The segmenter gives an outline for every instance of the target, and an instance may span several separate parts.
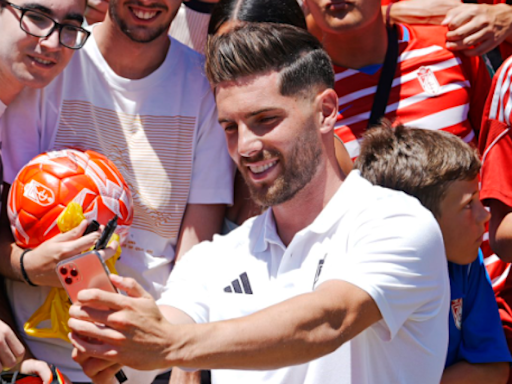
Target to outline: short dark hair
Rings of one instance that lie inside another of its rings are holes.
[[[303,11],[296,0],[220,0],[215,6],[212,12],[208,28],[208,34],[214,35],[223,24],[229,21],[254,22],[269,22],[293,25],[303,29],[307,29],[306,22]]]
[[[269,23],[248,23],[236,27],[224,34],[210,37],[207,45],[206,74],[214,89],[219,83],[234,81],[244,77],[275,72],[280,72],[280,91],[282,95],[288,96],[301,94],[305,95],[318,87],[329,88],[334,88],[334,74],[332,64],[329,57],[318,40],[313,36],[303,29],[288,25]]]
[[[359,170],[362,176],[374,184],[396,190],[403,191],[415,197],[438,218],[441,217],[440,204],[451,184],[455,181],[473,180],[478,174],[482,165],[476,150],[465,143],[458,137],[448,132],[410,128],[400,125],[392,128],[390,123],[386,121],[380,125],[367,131],[362,142],[360,154],[355,163],[355,168]]]

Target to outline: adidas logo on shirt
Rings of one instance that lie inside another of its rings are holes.
[[[224,288],[224,292],[231,293],[236,292],[234,293],[243,294],[241,293],[249,294],[253,294],[248,277],[247,273],[243,272],[245,273],[240,274],[239,278],[236,279],[231,282],[231,284]]]

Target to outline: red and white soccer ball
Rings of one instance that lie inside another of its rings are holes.
[[[70,202],[74,201],[82,206],[86,219],[90,222],[94,219],[104,225],[117,214],[118,218],[118,226],[116,232],[124,242],[133,219],[133,206],[131,194],[125,181],[116,167],[108,158],[92,150],[84,151],[72,149],[63,150],[47,152],[37,156],[19,172],[10,189],[7,209],[12,231],[17,244],[23,248],[33,248],[60,232],[57,223],[57,218]]]

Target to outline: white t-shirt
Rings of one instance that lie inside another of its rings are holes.
[[[204,54],[206,43],[208,26],[211,14],[199,12],[188,7],[184,4],[181,4],[178,12],[172,22],[169,33],[172,37],[200,53]]]
[[[311,225],[297,233],[288,247],[284,246],[277,233],[271,209],[225,236],[218,236],[193,248],[177,265],[159,302],[183,310],[199,324],[244,316],[303,293],[310,292],[323,282],[333,279],[348,281],[364,290],[374,299],[382,314],[382,319],[330,354],[309,363],[270,371],[212,370],[212,383],[287,383],[328,384],[439,383],[445,362],[448,338],[449,283],[441,232],[433,216],[415,199],[402,193],[374,186],[362,178],[358,171],[353,171],[332,199]]]
[[[0,116],[1,118],[3,114],[7,107],[0,99]]]
[[[107,64],[100,52],[92,35],[85,47],[76,52],[66,70],[42,91],[28,90],[11,104],[1,121],[4,149],[2,154],[5,170],[4,181],[12,183],[18,171],[33,157],[46,150],[73,147],[96,150],[106,155],[116,164],[130,187],[134,201],[134,220],[120,259],[116,266],[120,275],[135,277],[155,298],[159,297],[170,272],[183,213],[187,203],[200,204],[230,204],[232,200],[233,182],[233,165],[227,150],[223,131],[218,124],[215,102],[209,85],[203,73],[203,57],[177,41],[172,40],[165,62],[149,76],[138,81],[118,77]],[[56,364],[74,381],[87,381],[80,368],[70,357],[70,345],[58,339],[41,339],[26,337],[28,344],[35,356]],[[17,322],[21,326],[44,301],[49,289],[28,287],[25,283],[8,281],[8,292]],[[131,381],[138,384],[151,381]]]

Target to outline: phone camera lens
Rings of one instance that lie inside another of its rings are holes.
[[[72,279],[70,277],[66,277],[65,279],[65,283],[69,285],[72,284]]]
[[[72,269],[70,272],[71,276],[75,277],[78,276],[78,271],[76,269]]]
[[[63,267],[61,269],[60,267],[60,272],[62,275],[66,275],[68,272],[67,268]]]

